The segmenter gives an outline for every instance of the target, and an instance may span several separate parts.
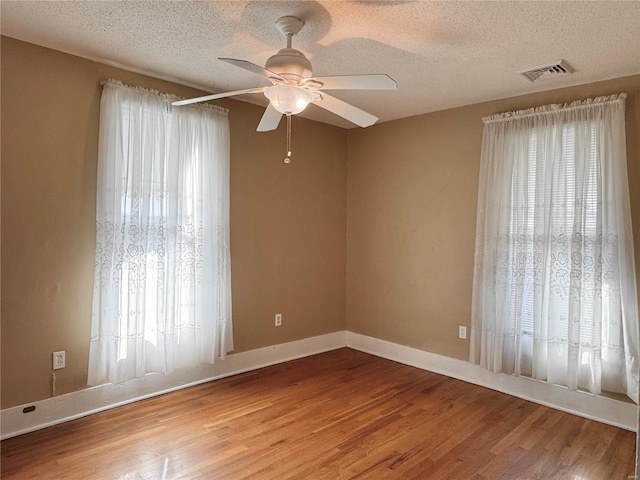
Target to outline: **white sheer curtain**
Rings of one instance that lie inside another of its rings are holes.
[[[104,84],[101,105],[97,197],[97,240],[88,384],[95,385],[105,381],[116,383],[143,376],[148,372],[170,372],[177,368],[212,362],[233,349],[232,333],[229,234],[229,127],[226,109],[211,107],[171,107],[170,102],[176,98],[137,88],[128,87],[111,80]]]
[[[625,393],[638,403],[638,308],[626,161],[625,130],[625,93],[566,105],[551,105],[529,110],[495,115],[485,119],[481,163],[473,292],[470,361],[493,371],[526,376],[598,394],[604,391]]]

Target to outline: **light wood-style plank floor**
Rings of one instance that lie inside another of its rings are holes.
[[[493,391],[345,348],[263,369],[153,398],[1,442],[1,471],[3,480],[16,479],[233,479],[518,479],[625,480],[633,474],[635,451],[634,433],[591,421]]]

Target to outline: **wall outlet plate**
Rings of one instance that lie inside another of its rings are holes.
[[[467,327],[465,326],[459,326],[459,331],[458,335],[460,339],[466,339],[467,337]]]
[[[59,351],[57,352],[53,352],[53,368],[54,370],[58,369],[65,368],[66,364],[65,353],[65,351]]]
[[[275,314],[275,326],[281,326],[282,322],[282,314]]]

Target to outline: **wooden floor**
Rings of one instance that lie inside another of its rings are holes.
[[[514,479],[625,480],[634,474],[635,434],[486,389],[348,349],[341,349],[163,395],[4,441],[1,445],[1,479],[229,479]]]

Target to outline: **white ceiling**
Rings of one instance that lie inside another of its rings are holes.
[[[7,36],[213,92],[219,92],[268,85],[264,79],[215,59],[219,57],[233,57],[264,65],[266,59],[286,44],[274,23],[278,17],[291,14],[304,20],[305,26],[294,39],[294,47],[303,51],[313,64],[315,76],[348,74],[387,73],[398,82],[398,92],[371,92],[336,91],[332,94],[376,115],[384,121],[500,98],[640,73],[640,1],[552,1],[548,2],[474,1],[159,1],[1,1],[1,33]],[[531,83],[516,72],[563,58],[576,71],[573,75]],[[313,119],[348,128],[354,125],[312,105],[303,115]],[[241,99],[266,104],[261,95],[244,95]]]

